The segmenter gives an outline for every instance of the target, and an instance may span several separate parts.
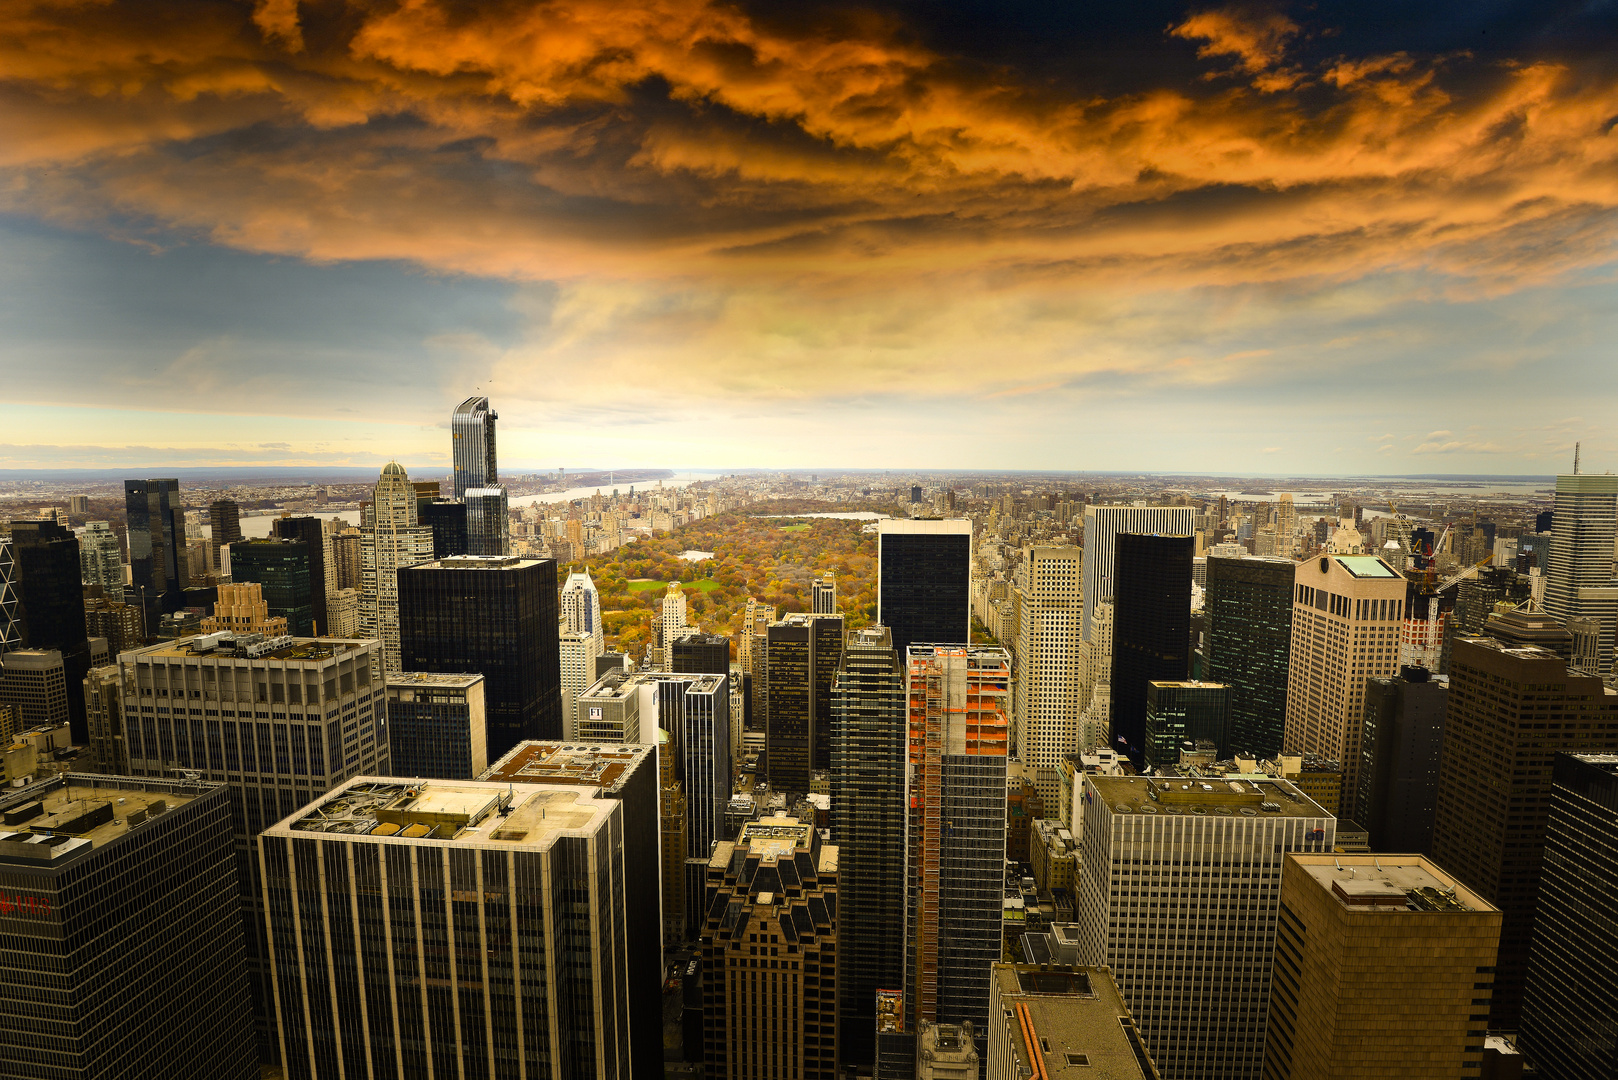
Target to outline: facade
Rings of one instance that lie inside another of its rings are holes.
[[[118,776],[126,775],[130,771],[122,717],[123,695],[119,668],[114,664],[105,664],[90,669],[83,681],[88,727],[89,768],[97,772]]]
[[[673,671],[672,650],[674,641],[693,629],[687,624],[687,603],[679,581],[669,583],[661,603],[659,627],[660,631],[659,641],[661,646],[658,661],[665,671]]]
[[[68,773],[51,777],[0,800],[5,823],[0,839],[0,963],[7,975],[0,983],[0,1074],[19,1077],[73,1077],[85,1080],[250,1080],[259,1076],[242,926],[237,916],[239,885],[233,852],[230,801],[224,784]],[[131,957],[161,958],[161,962],[131,963]]]
[[[717,1080],[749,1080],[768,1077],[833,1080],[839,1076],[837,1041],[838,847],[822,844],[814,826],[789,817],[769,817],[744,825],[736,842],[719,842],[707,864],[706,893],[708,900],[701,937],[706,1075]]]
[[[83,699],[78,690],[92,663],[86,626],[78,540],[71,530],[53,521],[12,521],[11,534],[18,597],[20,602],[23,643],[30,649],[58,651],[61,655],[64,677],[70,692],[67,697],[68,718],[77,744],[83,745],[89,738]]]
[[[127,535],[131,573],[131,599],[144,608],[146,627],[155,628],[163,614],[178,610],[182,605],[181,592],[186,583],[182,566],[185,546],[184,510],[175,478],[125,481]]]
[[[843,655],[845,624],[842,614],[816,614],[810,616],[812,651],[810,670],[811,684],[811,774],[823,773],[830,768],[833,729],[832,708],[832,692],[837,670]]]
[[[1085,776],[1080,835],[1079,886],[1075,917],[1081,931],[1080,962],[1110,968],[1164,1080],[1236,1080],[1257,1075],[1262,1062],[1284,854],[1291,852],[1332,852],[1337,824],[1332,815],[1284,780],[1246,779],[1234,782],[1165,778]]]
[[[360,529],[348,528],[331,534],[331,545],[333,554],[334,588],[338,590],[349,589],[361,591],[364,582],[363,535]]]
[[[589,743],[634,744],[649,741],[656,724],[655,681],[620,669],[609,672],[579,696],[576,706],[573,741]]]
[[[659,819],[662,890],[663,943],[665,947],[686,937],[688,912],[686,903],[688,834],[686,801],[683,786],[678,777],[678,757],[673,751],[669,732],[659,727],[657,734],[659,773]]]
[[[602,633],[601,612],[599,594],[587,569],[569,573],[560,593],[560,609],[562,624],[570,631],[592,634],[599,639]]]
[[[560,595],[559,649],[560,653],[562,709],[565,730],[564,737],[571,739],[576,719],[577,696],[596,681],[595,661],[604,651],[599,595],[587,570],[569,573]]]
[[[880,519],[878,524],[878,599],[877,622],[889,628],[895,650],[903,656],[912,644],[967,644],[970,640],[972,525],[969,519]]]
[[[406,672],[387,675],[384,688],[392,775],[409,778],[475,779],[489,767],[483,675]]]
[[[1195,544],[1194,537],[1119,533],[1114,539],[1113,597],[1114,613],[1111,686],[1111,737],[1113,747],[1139,762],[1144,754],[1148,684],[1152,681],[1183,681],[1189,673],[1191,588],[1191,565]]]
[[[0,655],[0,703],[12,707],[19,730],[46,725],[56,727],[70,724],[69,689],[64,658],[59,650],[16,649]]]
[[[904,790],[908,753],[908,720],[905,672],[891,646],[891,634],[883,626],[850,631],[832,694],[831,831],[839,846],[840,937],[840,981],[838,1044],[843,1065],[867,1069],[873,1064],[877,990],[903,987],[905,964],[904,920],[907,809]]]
[[[314,634],[334,634],[328,610],[328,593],[335,590],[332,584],[335,574],[329,536],[321,519],[311,516],[278,517],[272,524],[271,535],[280,539],[300,541],[304,544],[307,555],[311,612],[311,627],[304,632]],[[235,547],[232,551],[233,580],[235,576]]]
[[[835,573],[828,571],[816,578],[812,584],[812,611],[816,614],[838,614],[838,605]]]
[[[433,538],[431,529],[418,523],[415,492],[402,465],[391,461],[382,471],[372,502],[364,511],[361,545],[360,634],[378,639],[382,643],[381,658],[386,671],[402,671],[400,656],[398,588],[398,569],[432,561]]]
[[[703,633],[695,630],[689,630],[671,643],[671,672],[682,674],[728,674],[730,669],[729,648],[729,639],[723,635]]]
[[[352,780],[330,796],[267,829],[261,840],[261,870],[273,969],[282,1062],[289,1080],[340,1076],[630,1076],[644,1073],[632,1052],[623,805],[588,789],[527,782],[429,781],[422,783],[368,777]],[[299,947],[310,941],[330,942],[330,950]]]
[[[1064,964],[996,963],[992,967],[989,1029],[983,1034],[987,1052],[986,1080],[1157,1080],[1158,1074],[1109,970]]]
[[[1614,1033],[1613,1018],[1618,1015],[1618,876],[1607,869],[1618,865],[1618,755],[1559,755],[1555,758],[1540,893],[1520,1025],[1522,1046],[1546,1080],[1571,1080],[1618,1076],[1618,1033]]]
[[[271,615],[260,582],[218,585],[218,597],[212,614],[202,619],[202,633],[228,632],[235,634],[262,634],[269,637],[285,636],[291,632],[286,615]]]
[[[1086,506],[1084,518],[1085,554],[1083,572],[1083,606],[1081,632],[1086,643],[1092,639],[1094,614],[1098,603],[1113,603],[1116,537],[1124,533],[1151,535],[1192,537],[1194,532],[1194,513],[1192,507],[1146,507]]]
[[[767,671],[767,734],[766,769],[771,785],[779,790],[808,792],[809,788],[813,739],[813,623],[808,615],[794,613],[768,626],[766,657]]]
[[[1060,763],[1065,755],[1079,750],[1079,733],[1075,719],[1083,706],[1079,699],[1082,601],[1082,548],[1068,547],[1032,547],[1027,554],[1028,587],[1021,614],[1026,632],[1018,642],[1018,677],[1016,685],[1021,707],[1016,710],[1016,741],[1020,760],[1034,771],[1034,781],[1043,799],[1054,806],[1060,785]]]
[[[1431,852],[1449,681],[1422,668],[1403,668],[1399,676],[1367,680],[1359,784],[1352,807],[1352,819],[1367,829],[1373,851],[1396,853]]]
[[[469,487],[465,495],[466,521],[466,547],[468,555],[503,556],[509,553],[509,520],[507,491],[503,486]]]
[[[1298,564],[1295,573],[1292,630],[1284,752],[1297,755],[1313,754],[1343,763],[1343,791],[1357,792],[1362,753],[1362,733],[1366,679],[1391,677],[1398,671],[1399,630],[1405,613],[1406,579],[1376,556],[1324,555]],[[1327,807],[1345,817],[1347,807]]]
[[[463,502],[431,498],[417,500],[418,523],[433,530],[433,558],[440,559],[452,556],[469,554],[468,521],[468,505]]]
[[[400,649],[403,670],[484,674],[488,755],[497,758],[525,739],[562,738],[559,642],[553,630],[558,620],[555,562],[548,560],[502,557],[460,556],[397,570]]]
[[[491,407],[487,397],[473,396],[463,401],[453,410],[451,419],[454,498],[458,501],[465,501],[468,490],[496,486],[499,482],[495,427],[498,416]]]
[[[1288,854],[1283,874],[1263,1072],[1264,1080],[1300,1080],[1331,1076],[1394,1080],[1410,1077],[1479,1077],[1486,1024],[1480,1015],[1487,1000],[1501,923],[1501,913],[1421,855]]]
[[[1148,682],[1147,693],[1144,750],[1147,769],[1178,765],[1182,743],[1211,742],[1218,748],[1217,758],[1228,756],[1232,688],[1222,684],[1205,682],[1167,681]]]
[[[18,596],[13,542],[9,535],[0,535],[0,654],[22,646],[22,614]]]
[[[325,631],[332,637],[357,637],[360,630],[360,596],[356,589],[344,588],[335,591],[327,597],[328,626]]]
[[[109,524],[103,521],[91,521],[76,532],[79,543],[81,580],[84,584],[100,586],[103,596],[121,599],[123,592],[124,572],[119,541]]]
[[[85,601],[86,632],[91,638],[100,637],[107,640],[110,655],[116,657],[119,652],[145,644],[143,610],[138,606],[115,600],[94,599]]]
[[[287,618],[290,633],[296,636],[312,636],[315,623],[315,611],[312,567],[319,557],[319,548],[312,552],[303,540],[266,538],[235,543],[230,550],[231,574],[234,583],[259,583],[270,615]]]
[[[1553,538],[1543,604],[1546,613],[1564,624],[1579,616],[1594,619],[1600,629],[1597,651],[1598,674],[1607,674],[1612,668],[1614,649],[1618,639],[1618,584],[1613,575],[1614,538],[1618,531],[1618,475],[1576,474],[1557,477],[1553,524]]]
[[[213,555],[213,567],[219,569],[218,551],[222,548],[240,541],[244,538],[240,528],[239,506],[235,501],[228,499],[219,499],[211,502],[208,509]]]
[[[912,1017],[906,1029],[918,1032],[921,1023],[971,1023],[980,1031],[986,1028],[990,965],[1001,958],[1011,663],[1004,649],[980,646],[912,645],[907,652],[907,707],[909,726],[906,851],[906,1000]]]
[[[1296,565],[1291,559],[1208,556],[1205,607],[1207,622],[1205,678],[1231,686],[1230,752],[1260,758],[1274,757],[1283,747],[1291,639],[1291,626]]]
[[[1455,642],[1435,813],[1433,858],[1505,914],[1489,1022],[1493,1027],[1516,1028],[1538,900],[1554,758],[1559,753],[1613,752],[1618,749],[1618,693],[1594,677],[1572,673],[1559,656],[1534,646],[1513,647],[1489,638],[1461,638]]]

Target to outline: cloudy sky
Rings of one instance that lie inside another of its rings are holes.
[[[0,467],[446,462],[448,409],[476,387],[496,401],[505,467],[668,465],[1200,470],[1264,473],[1555,473],[1582,439],[1586,467],[1618,468],[1618,215],[1618,3],[1344,2],[1223,6],[1057,2],[723,3],[694,0],[0,0]]]

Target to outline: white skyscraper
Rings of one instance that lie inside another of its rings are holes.
[[[1194,532],[1194,514],[1191,507],[1153,507],[1087,506],[1085,511],[1083,581],[1083,613],[1081,630],[1084,640],[1090,640],[1096,604],[1113,600],[1115,537],[1121,533],[1152,535],[1191,536]]]
[[[679,581],[669,583],[662,602],[661,615],[661,663],[664,671],[673,671],[673,644],[689,627],[686,621],[688,607]]]
[[[92,521],[76,531],[79,541],[81,565],[81,579],[84,583],[101,585],[105,596],[121,600],[124,581],[120,546],[116,535],[106,521]]]
[[[563,717],[566,740],[575,740],[577,696],[594,683],[595,659],[604,651],[599,595],[587,570],[570,573],[561,592],[560,652]]]
[[[1618,633],[1618,584],[1612,574],[1615,532],[1618,528],[1618,474],[1573,474],[1558,476],[1552,526],[1553,537],[1543,603],[1546,613],[1564,624],[1579,617],[1594,619],[1599,628],[1596,660],[1603,675],[1612,670],[1614,648]]]
[[[365,509],[361,538],[362,574],[360,613],[360,632],[366,637],[381,639],[384,669],[389,672],[401,671],[397,576],[398,569],[433,560],[433,529],[418,524],[416,494],[403,467],[395,460],[384,467],[374,493],[374,502]]]
[[[587,569],[570,573],[561,591],[560,608],[562,618],[567,630],[592,634],[599,638],[602,632],[599,594]]]
[[[1080,670],[1079,707],[1082,712],[1092,705],[1099,690],[1110,685],[1112,660],[1113,603],[1104,602],[1097,605],[1092,614],[1090,638],[1080,644]],[[1105,745],[1109,740],[1105,736],[1100,744]]]
[[[1035,783],[1044,801],[1054,806],[1061,787],[1060,764],[1063,756],[1078,750],[1080,650],[1079,621],[1082,608],[1081,577],[1082,549],[1064,546],[1030,548],[1026,564],[1027,583],[1022,602],[1022,636],[1018,642],[1019,694],[1023,701],[1017,736],[1022,763],[1035,769]]]

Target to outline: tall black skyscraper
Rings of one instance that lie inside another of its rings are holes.
[[[1291,560],[1276,558],[1229,558],[1212,556],[1207,559],[1206,603],[1207,667],[1203,678],[1230,686],[1230,742],[1227,752],[1252,755],[1262,760],[1272,758],[1281,751],[1285,722],[1295,566]]]
[[[75,744],[87,745],[89,735],[82,684],[90,664],[77,538],[70,529],[53,521],[18,521],[12,523],[12,545],[24,643],[29,648],[62,652],[69,722]]]
[[[1520,1024],[1521,1043],[1546,1080],[1581,1080],[1618,1077],[1618,863],[1618,755],[1559,755],[1555,757],[1540,888]]]
[[[692,632],[674,641],[672,645],[673,674],[709,674],[728,675],[730,670],[729,638],[721,635]]]
[[[214,571],[220,570],[220,548],[238,542],[243,538],[239,522],[239,506],[234,500],[221,499],[209,503],[209,514],[212,544],[211,559]]]
[[[1139,765],[1144,753],[1148,682],[1185,680],[1188,671],[1193,537],[1119,533],[1115,540],[1113,656],[1111,674],[1111,732],[1115,749],[1126,753]]]
[[[830,768],[833,721],[832,697],[834,680],[842,659],[844,643],[844,618],[837,614],[815,614],[810,616],[813,636],[813,651],[811,667],[812,693],[812,769],[822,771]]]
[[[1358,792],[1345,794],[1342,805],[1353,808],[1353,819],[1368,830],[1373,852],[1428,854],[1432,849],[1440,764],[1449,682],[1420,667],[1405,667],[1398,677],[1367,679]]]
[[[467,510],[466,503],[436,499],[432,500],[418,500],[418,519],[420,524],[431,527],[433,534],[435,560],[468,553]]]
[[[182,591],[186,583],[182,567],[184,556],[184,508],[180,501],[177,479],[149,479],[125,481],[127,532],[131,569],[131,586],[135,599],[145,608],[145,622],[150,633],[158,626],[162,614],[174,612],[183,606]]]
[[[64,773],[0,800],[6,826],[0,847],[0,965],[6,973],[0,984],[0,1075],[11,1077],[73,1077],[88,1080],[247,1080],[258,1076],[230,801],[223,784]]]
[[[320,560],[318,547],[312,558],[308,545],[301,540],[267,538],[236,543],[231,548],[232,581],[239,583],[259,583],[271,616],[286,616],[292,636],[312,636],[315,610],[312,587],[312,564]]]
[[[772,786],[781,790],[804,792],[809,791],[812,733],[812,676],[813,628],[806,614],[789,614],[786,618],[768,626],[766,644],[768,722],[765,761],[766,773]]]
[[[326,543],[322,519],[311,516],[296,516],[276,519],[272,524],[272,535],[278,538],[300,541],[305,545],[307,554],[311,615],[315,629],[308,632],[330,633],[326,600],[327,589],[326,572]]]
[[[399,569],[398,580],[401,657],[403,670],[484,674],[486,681],[487,746],[489,759],[498,758],[524,739],[562,739],[559,639],[556,632],[559,610],[555,563],[551,560],[504,557],[459,556]]]
[[[842,1065],[865,1068],[873,1064],[877,990],[902,991],[905,974],[905,945],[902,932],[906,895],[905,866],[907,813],[905,789],[909,737],[905,673],[885,628],[873,627],[850,632],[832,693],[831,786],[833,837],[839,848],[840,924],[839,1012],[838,1043]]]
[[[970,639],[970,606],[971,522],[966,519],[884,519],[878,522],[878,622],[890,629],[895,650],[903,657],[911,644],[967,644]]]

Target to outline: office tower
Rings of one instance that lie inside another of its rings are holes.
[[[210,528],[210,537],[214,545],[215,554],[214,567],[218,570],[217,549],[242,541],[243,535],[240,526],[239,506],[235,501],[228,499],[220,499],[210,502],[208,509]]]
[[[96,772],[121,776],[128,773],[128,759],[122,719],[122,690],[119,669],[114,663],[91,667],[83,681],[82,690],[85,699],[88,730],[88,756],[84,767]]]
[[[878,523],[878,599],[877,622],[889,628],[895,649],[902,657],[912,644],[967,644],[970,640],[972,525],[969,519],[880,519]]]
[[[1484,1011],[1501,925],[1501,913],[1422,855],[1288,854],[1282,880],[1263,1074],[1265,1080],[1295,1080],[1331,1076],[1362,1078],[1461,1077],[1480,1075],[1485,1027]]]
[[[1564,623],[1581,616],[1595,619],[1600,628],[1598,659],[1601,675],[1611,671],[1618,621],[1618,584],[1613,575],[1614,538],[1618,528],[1618,475],[1577,474],[1557,476],[1553,524],[1553,541],[1544,598],[1545,612]]]
[[[830,768],[832,733],[832,690],[837,670],[842,658],[845,628],[844,617],[838,614],[815,614],[810,616],[812,643],[811,669],[811,768],[814,773],[823,773]]]
[[[1540,611],[1529,610],[1528,605],[1492,612],[1485,621],[1480,635],[1491,637],[1508,645],[1533,645],[1553,652],[1571,665],[1573,658],[1572,635],[1556,620]]]
[[[327,598],[327,608],[329,624],[325,629],[328,636],[339,637],[358,637],[360,630],[360,598],[357,590],[344,588],[329,594]]]
[[[778,790],[808,792],[812,767],[813,725],[813,661],[814,627],[809,615],[794,613],[767,627],[767,716],[766,769],[770,784]]]
[[[351,589],[362,590],[364,578],[363,571],[362,534],[360,530],[349,528],[335,533],[331,536],[335,590]]]
[[[468,506],[463,502],[430,499],[417,501],[418,523],[431,529],[433,536],[433,557],[437,559],[470,553],[468,533]]]
[[[418,524],[415,494],[405,470],[395,461],[385,466],[374,491],[374,501],[365,508],[361,542],[360,633],[381,640],[383,666],[390,672],[402,670],[400,661],[398,579],[398,569],[431,561],[433,546],[432,529]]]
[[[488,768],[485,680],[481,674],[449,674],[411,671],[387,675],[384,687],[392,775],[406,778],[475,779]]]
[[[1332,852],[1335,840],[1336,819],[1284,779],[1226,781],[1085,775],[1080,838],[1080,882],[1075,915],[1082,937],[1081,961],[1088,966],[1109,966],[1164,1080],[1234,1080],[1257,1075],[1262,1060],[1283,859],[1287,852]]]
[[[106,521],[94,521],[77,530],[81,568],[80,574],[83,584],[99,586],[104,597],[122,599],[124,576],[119,540]]]
[[[1144,743],[1145,762],[1148,770],[1177,765],[1182,744],[1208,742],[1217,746],[1217,759],[1228,756],[1232,688],[1219,683],[1155,680],[1148,683]]]
[[[580,695],[596,681],[595,661],[599,653],[599,639],[597,635],[565,630],[565,623],[558,635],[560,694],[563,725],[563,738],[571,740],[576,737],[576,706]]]
[[[1114,614],[1111,685],[1111,735],[1113,747],[1139,761],[1143,756],[1148,683],[1154,680],[1183,681],[1189,672],[1191,574],[1194,540],[1189,536],[1152,536],[1121,532],[1114,539]]]
[[[145,608],[145,623],[148,628],[156,628],[162,614],[178,610],[182,605],[181,590],[185,587],[180,562],[185,545],[184,512],[175,478],[125,481],[126,513],[132,597]]]
[[[730,694],[727,674],[654,674],[637,677],[656,686],[656,723],[669,737],[668,747],[676,759],[676,774],[685,797],[687,815],[685,936],[695,937],[700,931],[704,909],[703,883],[713,843],[723,837],[725,812],[732,795],[733,767],[729,729]]]
[[[661,1061],[639,1063],[631,1047],[626,828],[623,804],[586,788],[533,783],[360,778],[267,830],[261,839],[263,890],[275,967],[281,1057],[289,1078],[353,1075],[629,1076],[661,1071]],[[312,939],[333,943],[329,950],[299,947]],[[357,1017],[353,1003],[379,1003]],[[335,980],[351,997],[330,992]]]
[[[608,744],[633,744],[648,741],[656,724],[655,707],[655,684],[642,677],[623,670],[609,672],[579,695],[576,703],[575,734],[569,741]],[[652,693],[642,695],[642,687],[653,687]]]
[[[296,636],[313,636],[315,614],[312,567],[320,555],[317,548],[313,553],[303,540],[266,538],[239,542],[230,548],[232,579],[235,583],[255,583],[259,585],[270,616],[285,617],[289,632]]]
[[[1022,762],[1035,770],[1035,783],[1042,797],[1054,806],[1060,783],[1060,763],[1065,755],[1079,750],[1076,718],[1080,710],[1080,638],[1082,549],[1070,547],[1033,547],[1027,551],[1027,594],[1023,602],[1021,620],[1028,629],[1027,640],[1019,642],[1017,693],[1024,703],[1017,717],[1018,750]]]
[[[1284,751],[1289,754],[1314,754],[1343,764],[1343,789],[1351,800],[1359,785],[1365,680],[1390,677],[1398,670],[1398,637],[1405,606],[1406,580],[1375,556],[1324,555],[1296,565]],[[1346,817],[1347,806],[1327,808]]]
[[[689,630],[671,642],[671,669],[672,673],[695,674],[715,674],[728,675],[730,667],[729,651],[730,647],[729,639],[722,635],[708,634],[693,630]]]
[[[812,586],[812,609],[815,614],[838,614],[838,606],[836,580],[834,572],[828,571],[814,579]]]
[[[1454,647],[1435,815],[1433,857],[1505,914],[1489,1022],[1492,1027],[1516,1028],[1536,909],[1551,789],[1550,771],[1556,754],[1618,751],[1618,692],[1603,686],[1601,679],[1572,673],[1559,656],[1532,646],[1511,647],[1489,638],[1460,638]]]
[[[988,1029],[984,1034],[987,1080],[1028,1080],[1031,1076],[1054,1080],[1093,1076],[1116,1080],[1158,1080],[1158,1073],[1109,970],[1055,962],[1051,963],[997,963],[992,966]]]
[[[213,613],[202,619],[202,633],[226,632],[240,634],[256,633],[272,637],[286,636],[290,631],[287,616],[270,614],[269,606],[263,595],[263,586],[255,581],[250,583],[220,585]]]
[[[1448,679],[1421,668],[1405,667],[1398,676],[1366,680],[1361,760],[1358,784],[1351,807],[1353,819],[1368,830],[1372,851],[1400,853],[1425,853],[1433,850],[1433,833],[1448,693]]]
[[[867,1068],[873,1063],[877,991],[904,986],[905,944],[901,929],[905,915],[905,833],[907,817],[904,782],[907,768],[908,726],[905,673],[891,645],[891,632],[880,626],[850,631],[832,692],[832,745],[830,779],[832,834],[839,846],[840,948],[841,953],[838,1044],[843,1065]]]
[[[1291,494],[1283,493],[1278,500],[1275,524],[1276,546],[1275,557],[1291,559],[1295,548],[1296,518],[1293,499]]]
[[[470,397],[457,405],[452,414],[452,446],[454,499],[465,502],[469,489],[492,487],[499,484],[496,448],[495,425],[498,418],[486,397]]]
[[[910,1031],[923,1022],[971,1022],[978,1031],[986,1029],[990,966],[1002,956],[1006,790],[1011,671],[1009,654],[1004,649],[974,646],[912,645],[907,654],[909,745],[907,842],[906,999],[911,1015]]]
[[[1454,607],[1444,624],[1444,636],[1438,669],[1447,673],[1453,642],[1459,637],[1476,636],[1484,632],[1487,621],[1502,603],[1518,604],[1530,598],[1530,581],[1507,567],[1485,567],[1456,587]]]
[[[1092,615],[1090,638],[1080,644],[1080,691],[1081,717],[1086,716],[1099,707],[1099,725],[1093,730],[1081,721],[1079,735],[1080,749],[1085,751],[1109,744],[1112,652],[1114,606],[1110,601],[1098,605]]]
[[[836,1080],[839,1070],[835,1032],[838,986],[838,847],[822,844],[815,828],[790,817],[769,817],[743,826],[736,842],[719,841],[708,863],[702,942],[705,1059],[709,1076],[734,1079],[770,1077]]]
[[[683,786],[678,777],[678,755],[673,751],[671,733],[660,727],[656,732],[659,768],[660,852],[662,884],[663,946],[686,939],[688,916],[700,920],[703,908],[688,914],[686,901],[688,836],[686,799]]]
[[[587,568],[569,573],[561,592],[561,618],[568,630],[594,634],[598,637],[602,634],[601,612],[599,595]]]
[[[382,687],[371,680],[379,646],[373,641],[310,639],[277,640],[211,635],[161,643],[128,652],[118,659],[124,688],[123,714],[130,772],[137,776],[163,777],[192,771],[231,787],[242,916],[246,928],[262,1054],[273,1045],[273,991],[267,982],[270,966],[262,937],[256,837],[261,830],[352,775],[385,773],[390,769]]]
[[[30,649],[60,651],[64,676],[68,688],[67,711],[75,742],[82,746],[89,740],[83,697],[78,691],[91,665],[85,616],[78,541],[70,529],[51,521],[12,521],[11,534],[24,643]]]
[[[0,704],[8,705],[13,709],[19,731],[39,726],[70,725],[69,688],[63,654],[58,650],[15,649],[0,655]]]
[[[1279,754],[1283,743],[1291,640],[1291,628],[1296,565],[1289,559],[1231,558],[1212,555],[1208,558],[1205,608],[1207,621],[1206,679],[1231,686],[1231,722],[1229,752],[1263,759]]]
[[[66,1076],[96,1080],[243,1080],[258,1077],[242,926],[236,914],[240,887],[232,854],[230,805],[225,784],[69,773],[49,777],[0,800],[6,830],[0,834],[0,915],[8,925],[2,955],[8,976],[0,982],[0,1009],[8,1019],[0,1030],[0,1074],[19,1077]]]
[[[1618,1037],[1612,1022],[1618,1015],[1618,878],[1610,869],[1618,864],[1618,756],[1558,754],[1554,760],[1538,910],[1535,922],[1520,1024],[1521,1043],[1545,1080],[1574,1080],[1618,1076]]]
[[[558,739],[562,737],[559,643],[553,629],[558,621],[555,562],[541,559],[461,556],[397,570],[399,626],[402,668],[407,671],[484,674],[486,681],[487,746],[490,757],[500,757],[525,738]]]
[[[672,671],[672,643],[692,628],[687,625],[687,605],[680,582],[674,581],[667,586],[661,605],[659,624],[659,649],[658,661],[664,671]]]
[[[466,513],[466,548],[468,555],[503,556],[509,552],[509,521],[507,491],[503,486],[468,488],[465,495]]]
[[[1098,604],[1112,602],[1114,597],[1114,557],[1116,536],[1128,533],[1151,535],[1191,537],[1194,531],[1194,510],[1189,507],[1146,507],[1086,506],[1084,523],[1083,608],[1081,628],[1084,641],[1092,639],[1094,614]]]
[[[22,615],[17,589],[13,539],[8,535],[0,535],[0,654],[22,646]]]
[[[283,539],[301,541],[305,546],[307,555],[312,625],[308,633],[332,633],[326,598],[332,589],[330,583],[334,577],[329,537],[321,519],[312,516],[281,517],[272,522],[272,536]],[[233,580],[241,580],[234,575],[234,560],[235,550],[233,547]]]

